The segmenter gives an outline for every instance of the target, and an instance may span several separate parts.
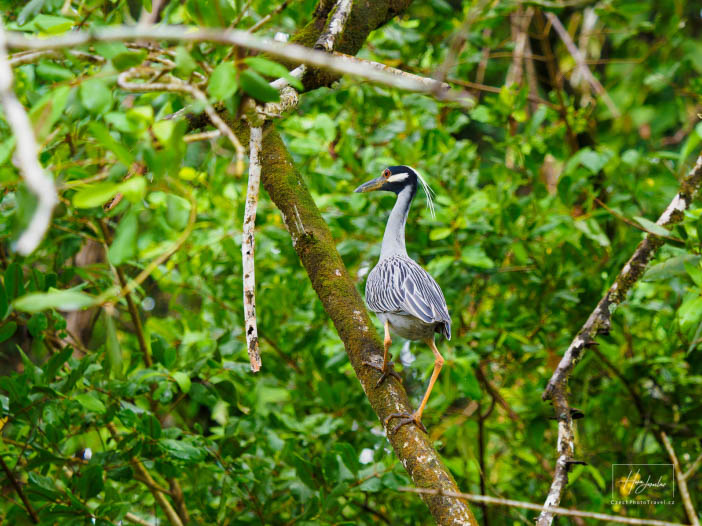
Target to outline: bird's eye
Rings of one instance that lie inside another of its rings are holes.
[[[389,169],[385,169],[383,172],[383,176],[386,178],[389,178],[390,174],[390,173]]]

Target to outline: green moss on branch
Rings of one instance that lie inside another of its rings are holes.
[[[331,233],[294,165],[278,132],[268,130],[264,138],[262,152],[262,180],[264,187],[280,210],[292,238],[293,244],[326,311],[331,318],[371,405],[381,421],[392,412],[411,412],[411,407],[403,387],[395,380],[386,381],[380,388],[374,388],[379,374],[371,368],[362,365],[362,361],[382,356],[383,348],[380,338],[371,322],[364,304],[336,249]],[[388,439],[395,452],[417,487],[435,489],[441,491],[458,491],[456,483],[426,435],[414,426],[404,426]],[[458,499],[441,495],[422,495],[438,525],[478,525],[467,503]]]

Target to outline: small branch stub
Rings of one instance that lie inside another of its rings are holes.
[[[255,301],[255,265],[254,261],[255,241],[254,233],[260,183],[261,168],[260,159],[262,140],[262,127],[251,126],[250,139],[250,157],[249,174],[243,227],[242,250],[243,272],[243,295],[247,346],[252,372],[258,372],[261,366],[257,328]]]

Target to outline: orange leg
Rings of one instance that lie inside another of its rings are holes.
[[[389,322],[385,320],[384,329],[385,329],[384,346],[383,365],[379,366],[372,362],[368,361],[364,361],[363,364],[373,368],[382,373],[376,384],[377,388],[388,376],[392,376],[401,382],[401,378],[397,372],[392,369],[393,362],[388,360],[389,356],[391,358],[389,351],[392,342],[390,334]]]
[[[413,423],[426,432],[426,429],[420,420],[434,385],[444,364],[444,360],[436,347],[433,337],[424,341],[433,351],[435,358],[434,368],[428,386],[421,403],[418,409],[413,414],[403,413],[392,413],[385,418],[384,423],[386,426],[391,419],[396,418],[400,419],[400,422],[394,426],[390,433],[391,434],[395,433],[401,426],[408,424]]]

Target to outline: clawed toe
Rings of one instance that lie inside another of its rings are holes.
[[[428,433],[426,428],[421,421],[421,418],[416,415],[416,413],[393,413],[384,418],[384,424],[386,428],[390,420],[394,418],[400,419],[399,421],[389,432],[390,435],[396,433],[398,429],[404,425],[410,424],[414,424],[418,426],[424,433]]]
[[[363,365],[365,365],[377,370],[382,373],[375,386],[378,387],[390,376],[395,377],[401,384],[402,380],[399,374],[393,368],[393,362],[388,362],[385,368],[374,363],[369,361],[362,361]]]

